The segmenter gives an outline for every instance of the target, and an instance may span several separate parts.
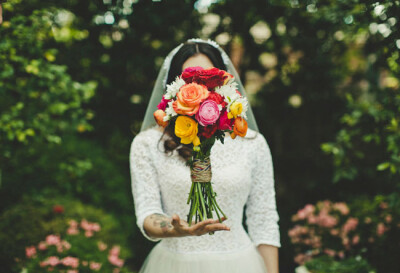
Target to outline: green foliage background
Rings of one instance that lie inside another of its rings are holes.
[[[220,42],[233,59],[251,96],[257,121],[270,146],[274,161],[277,197],[283,247],[280,252],[280,272],[294,272],[293,251],[287,236],[291,215],[305,204],[324,199],[347,201],[360,197],[373,199],[376,194],[386,195],[399,190],[400,147],[399,40],[400,1],[321,0],[291,1],[234,0],[214,1],[208,6],[203,6],[204,1],[71,0],[39,1],[9,0],[4,6],[4,21],[0,28],[0,213],[20,204],[22,195],[37,196],[49,191],[54,196],[64,195],[103,209],[117,218],[133,253],[127,262],[132,269],[138,269],[153,245],[142,237],[135,224],[128,163],[129,146],[140,125],[159,68],[166,54],[178,44],[191,37],[213,38]]]

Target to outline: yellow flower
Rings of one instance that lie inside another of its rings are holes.
[[[198,123],[191,118],[186,116],[180,116],[176,119],[175,128],[175,135],[180,138],[181,138],[181,143],[186,144],[194,143],[192,145],[196,146],[200,145],[200,140],[198,136],[197,137],[198,129]]]
[[[234,102],[230,107],[230,112],[228,114],[228,118],[230,119],[235,118],[242,113],[243,107],[242,103],[238,102]]]

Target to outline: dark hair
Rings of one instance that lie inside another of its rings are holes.
[[[223,70],[227,70],[222,58],[221,54],[219,50],[213,46],[207,43],[201,42],[186,42],[179,50],[174,56],[171,61],[167,79],[166,84],[170,84],[172,82],[182,73],[182,69],[183,65],[187,59],[198,54],[203,54],[207,56],[211,61],[216,68]],[[175,136],[174,131],[174,124],[170,123],[164,130],[163,136],[160,139],[166,134],[171,137],[164,141],[164,148],[166,153],[172,153],[176,149],[181,157],[186,160],[190,158],[192,153],[192,144],[181,144],[179,138]]]

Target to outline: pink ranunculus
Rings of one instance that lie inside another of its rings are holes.
[[[158,109],[165,111],[166,108],[168,104],[168,102],[172,101],[170,100],[165,99],[165,97],[163,96],[161,101],[157,106]]]
[[[223,110],[220,116],[218,124],[218,129],[221,130],[232,130],[232,127],[233,119],[229,119],[226,110]]]
[[[85,236],[88,237],[92,237],[93,235],[93,231],[89,230],[86,230],[85,232]]]
[[[60,241],[60,236],[58,235],[48,235],[46,238],[46,243],[49,245],[55,245],[59,243]]]
[[[216,102],[211,100],[205,100],[200,106],[199,110],[196,114],[196,119],[199,123],[200,125],[205,126],[214,124],[218,119],[220,115],[220,111]]]
[[[31,258],[35,256],[37,252],[36,253],[36,249],[35,246],[30,246],[25,248],[26,256],[27,258]]]
[[[62,264],[66,266],[71,266],[69,267],[77,268],[79,265],[79,259],[75,257],[68,256],[64,258],[61,261]]]
[[[73,269],[71,269],[66,272],[68,273],[77,273],[80,271]]]
[[[100,269],[102,265],[103,264],[99,263],[91,261],[90,264],[90,269],[97,271],[100,270]]]

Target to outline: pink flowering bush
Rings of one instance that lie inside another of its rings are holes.
[[[382,248],[395,250],[400,248],[400,206],[399,199],[394,196],[377,196],[372,200],[365,198],[358,198],[347,204],[343,202],[334,202],[327,200],[318,202],[314,205],[308,204],[291,217],[294,225],[288,232],[291,241],[294,246],[295,254],[294,261],[300,265],[303,265],[317,257],[324,256],[328,256],[339,261],[353,257],[363,257],[370,263],[379,270],[381,268],[399,268],[396,264],[397,262],[393,255],[383,255]]]
[[[86,219],[81,219],[79,222],[73,219],[69,219],[68,226],[62,234],[50,234],[34,245],[25,246],[25,259],[19,261],[21,268],[25,268],[30,272],[63,272],[67,273],[90,272],[110,272],[114,273],[127,272],[124,268],[124,260],[121,256],[119,245],[110,245],[102,241],[101,237],[98,236],[102,226],[96,222],[91,222]]]
[[[100,209],[65,196],[38,196],[26,195],[19,203],[3,211],[0,215],[0,272],[20,272],[24,271],[31,272],[65,272],[69,273],[80,272],[127,272],[127,261],[133,256],[127,245],[127,235],[116,218]]]

